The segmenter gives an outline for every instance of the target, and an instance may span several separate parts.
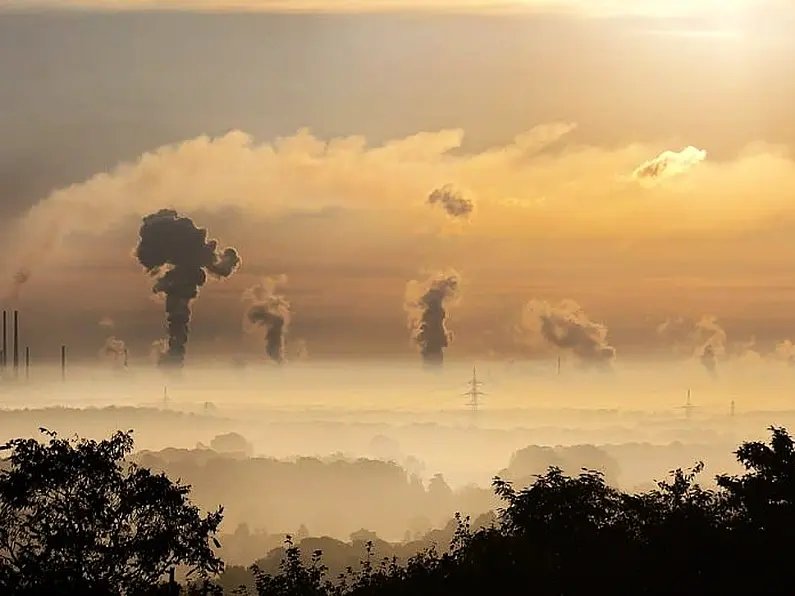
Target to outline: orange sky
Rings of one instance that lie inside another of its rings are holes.
[[[293,35],[266,35],[268,16],[245,22],[227,16],[214,21],[171,15],[152,18],[150,48],[136,43],[128,17],[106,17],[101,28],[84,29],[68,51],[56,52],[45,34],[90,26],[91,15],[83,21],[25,21],[28,38],[0,36],[19,59],[0,61],[0,83],[7,80],[9,141],[0,153],[7,208],[21,218],[5,238],[4,278],[23,265],[34,273],[21,292],[31,331],[43,344],[51,328],[92,354],[108,332],[97,324],[106,315],[139,353],[162,332],[162,306],[150,301],[150,282],[132,257],[139,217],[166,205],[184,211],[242,253],[245,266],[227,283],[209,283],[196,305],[195,345],[256,350],[259,340],[242,339],[242,292],[265,275],[287,274],[286,293],[294,305],[293,337],[306,339],[311,354],[410,353],[403,301],[407,282],[430,270],[454,267],[463,277],[461,302],[450,310],[456,337],[451,354],[515,351],[514,331],[527,301],[575,299],[593,320],[606,324],[620,357],[656,350],[655,326],[667,316],[717,315],[737,343],[755,336],[769,346],[793,335],[791,263],[795,186],[792,46],[758,36],[741,42],[652,35],[649,21],[604,23],[592,30],[573,20],[417,20],[290,21]],[[425,200],[432,190],[451,182],[477,204],[468,222],[455,222]],[[23,51],[41,35],[38,55]],[[191,43],[201,34],[212,55]]]

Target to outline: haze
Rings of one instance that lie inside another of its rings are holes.
[[[487,484],[520,449],[540,446],[598,445],[596,466],[616,464],[612,481],[630,489],[700,459],[726,472],[739,439],[762,438],[767,424],[786,424],[793,416],[795,209],[795,118],[795,42],[788,33],[787,5],[738,2],[719,14],[710,2],[685,15],[676,3],[603,3],[586,14],[583,3],[444,4],[426,10],[361,12],[330,3],[270,3],[223,4],[119,2],[108,11],[91,2],[8,3],[0,15],[0,290],[7,313],[20,312],[20,368],[4,370],[0,438],[35,434],[40,426],[97,438],[117,428],[135,428],[138,449],[192,448],[237,431],[251,444],[245,459],[308,456],[393,460],[401,470],[374,465],[362,473],[373,496],[393,480],[429,482],[439,472],[463,495],[461,509],[480,514],[493,505]],[[243,521],[285,532],[311,518],[316,531],[344,537],[361,526],[399,537],[425,504],[395,516],[399,495],[382,513],[347,506],[353,479],[327,479],[323,495],[335,503],[323,509],[306,483],[301,504],[276,496],[265,514],[241,487],[265,476],[247,468],[225,484],[200,466],[186,467],[204,508],[225,501],[230,529]],[[143,217],[161,211],[160,219],[188,217],[219,243],[200,243],[200,254],[141,255],[169,243],[139,236]],[[187,348],[179,375],[157,367],[171,338]],[[473,414],[465,396],[474,367],[486,393]],[[186,270],[193,301],[178,300],[168,272]],[[158,466],[178,471],[181,453],[154,454]],[[58,364],[61,344],[69,349],[64,379]],[[566,460],[573,470],[592,461],[580,454]],[[233,247],[243,260],[210,249]],[[545,450],[532,471],[553,461]],[[431,523],[457,509],[446,503]]]

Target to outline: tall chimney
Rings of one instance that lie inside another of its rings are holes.
[[[13,340],[13,365],[15,378],[16,376],[17,378],[19,370],[19,311],[14,309],[13,316],[13,331],[14,335]]]
[[[30,347],[26,345],[25,350],[25,372],[26,380],[30,380]]]
[[[61,345],[61,366],[62,380],[66,381],[66,367],[67,349],[67,345]]]
[[[0,355],[0,366],[5,370],[7,363],[7,314],[8,316],[7,310],[3,310],[2,317],[2,355]]]

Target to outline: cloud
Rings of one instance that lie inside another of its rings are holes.
[[[633,177],[638,180],[656,182],[685,173],[706,159],[707,152],[689,145],[679,152],[667,150],[656,157],[643,163],[633,173]]]
[[[370,229],[410,234],[427,209],[428,190],[452,183],[478,196],[478,216],[473,224],[482,237],[506,238],[583,237],[637,238],[670,236],[675,233],[705,235],[732,233],[793,220],[795,208],[790,198],[795,192],[795,165],[788,154],[777,148],[757,144],[728,162],[705,162],[685,175],[645,189],[630,177],[638,166],[661,152],[658,147],[636,144],[614,150],[565,143],[575,126],[569,123],[550,123],[517,135],[513,142],[478,153],[461,152],[465,132],[456,129],[419,133],[374,147],[358,136],[322,141],[305,129],[290,137],[259,144],[240,130],[215,138],[204,136],[156,149],[87,180],[51,192],[26,213],[7,237],[0,278],[11,288],[13,275],[20,270],[34,271],[41,262],[57,255],[62,241],[71,233],[98,234],[107,232],[131,216],[142,216],[166,206],[183,212],[239,210],[251,219],[306,213],[321,213],[336,209],[339,217],[355,211],[368,216]]]

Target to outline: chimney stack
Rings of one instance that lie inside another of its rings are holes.
[[[0,357],[0,365],[4,371],[7,366],[7,317],[8,313],[7,310],[3,310],[2,317],[2,354]]]
[[[26,345],[25,350],[25,372],[26,380],[30,380],[30,347]]]
[[[67,349],[67,345],[61,345],[61,366],[62,380],[65,381],[66,379],[66,367]]]
[[[15,377],[18,377],[19,367],[19,311],[14,309],[13,316],[13,331],[14,335],[13,340],[13,368]]]

